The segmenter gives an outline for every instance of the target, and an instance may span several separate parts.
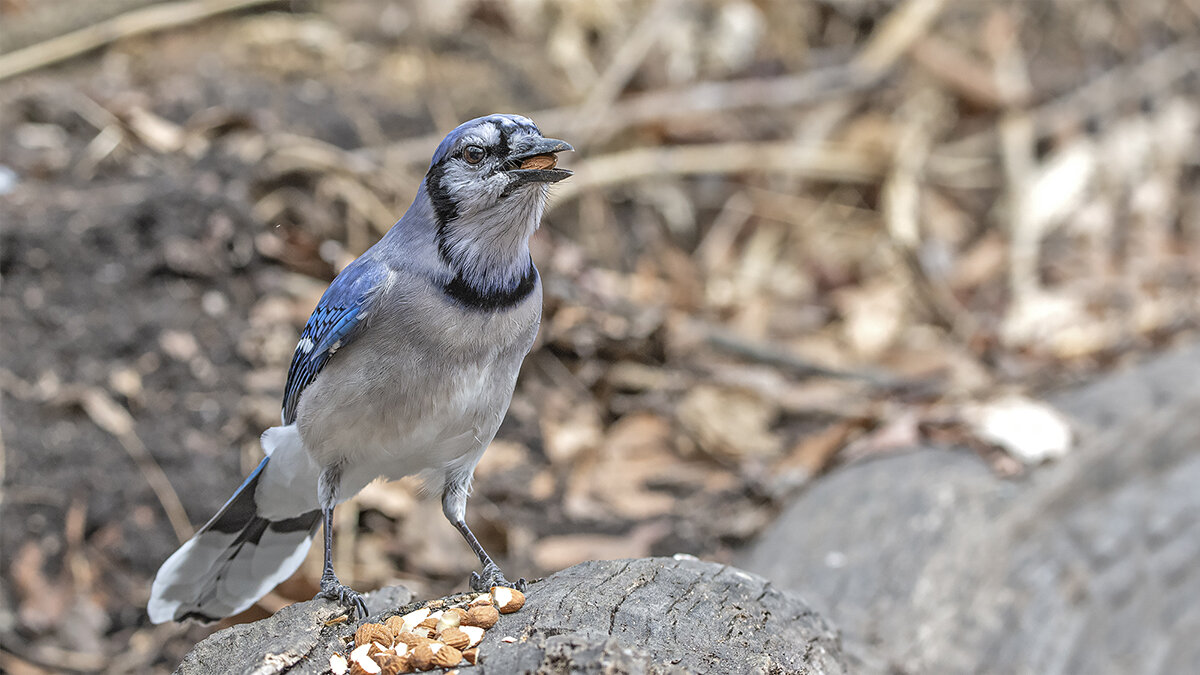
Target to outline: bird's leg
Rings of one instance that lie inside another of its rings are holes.
[[[324,519],[323,524],[324,546],[324,565],[320,585],[320,591],[315,597],[330,599],[351,610],[352,618],[361,620],[367,616],[367,608],[362,595],[340,582],[335,573],[332,559],[333,527],[333,515],[336,502],[336,486],[340,483],[341,471],[339,466],[323,471],[319,481],[319,491]]]
[[[508,581],[501,570],[484,549],[467,525],[464,520],[453,521],[454,526],[458,529],[479,559],[482,566],[482,573],[472,571],[470,585],[474,591],[484,592],[495,586],[515,588],[522,591],[526,589],[527,584],[525,579],[519,579],[514,583]]]
[[[482,566],[482,573],[472,571],[470,585],[474,591],[485,592],[496,586],[511,587],[525,592],[527,584],[525,579],[518,579],[515,583],[508,581],[499,567],[488,554],[465,522],[465,503],[469,493],[470,477],[469,472],[464,479],[455,480],[449,477],[445,484],[443,495],[443,511],[447,518],[459,531],[478,558]]]

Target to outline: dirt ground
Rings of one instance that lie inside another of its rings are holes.
[[[784,502],[832,467],[928,438],[960,445],[1015,479],[1058,451],[988,435],[985,420],[997,395],[1020,395],[1022,413],[1045,419],[1039,395],[1191,336],[1200,312],[1199,11],[1194,2],[1041,0],[1001,7],[931,1],[516,1],[275,3],[117,42],[61,64],[0,80],[0,518],[0,671],[167,672],[211,627],[149,625],[143,608],[156,567],[221,505],[259,455],[257,435],[277,421],[283,381],[298,332],[330,278],[388,228],[412,198],[436,140],[459,121],[494,111],[521,112],[580,149],[534,244],[546,291],[546,319],[499,437],[481,465],[469,520],[511,576],[538,576],[582,560],[686,552],[724,562],[769,523]],[[427,596],[463,587],[475,560],[435,505],[406,483],[373,486],[338,512],[337,567],[359,589],[400,582]],[[98,16],[63,18],[32,2],[0,0],[0,64],[18,48],[144,3],[98,3]],[[237,620],[254,619],[314,593],[319,562],[312,556],[298,575]]]

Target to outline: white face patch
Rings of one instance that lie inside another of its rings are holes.
[[[455,205],[460,220],[472,218],[481,214],[496,204],[511,180],[510,176],[499,170],[489,175],[486,168],[478,169],[460,161],[451,161],[446,166],[441,178],[441,187],[448,192]]]
[[[474,131],[469,135],[464,138],[463,147],[467,145],[478,145],[486,148],[498,144],[500,140],[500,133],[498,128],[492,124],[482,124]]]
[[[430,173],[432,181],[429,185],[442,226],[438,233],[438,249],[463,278],[475,289],[507,289],[525,277],[529,269],[528,239],[540,222],[549,190],[548,183],[525,182],[505,170],[507,157],[525,152],[542,137],[531,121],[521,117],[496,115],[477,120],[465,129]],[[487,149],[488,156],[477,165],[463,160],[463,149],[472,144]]]

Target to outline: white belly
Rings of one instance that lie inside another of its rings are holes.
[[[297,425],[306,451],[320,467],[342,464],[346,470],[343,494],[352,494],[379,475],[392,479],[420,473],[445,470],[471,457],[475,461],[493,437],[507,409],[516,380],[516,368],[505,360],[497,359],[430,372],[417,367],[399,367],[400,359],[381,366],[379,360],[355,359],[346,362],[370,365],[353,369],[328,366],[306,392]]]

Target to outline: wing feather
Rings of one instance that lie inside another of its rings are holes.
[[[305,388],[311,384],[335,352],[355,338],[368,313],[368,308],[375,292],[386,277],[386,271],[377,265],[372,265],[360,258],[345,269],[333,282],[322,297],[303,330],[290,366],[283,401],[283,424],[290,424],[295,421],[299,400]]]

